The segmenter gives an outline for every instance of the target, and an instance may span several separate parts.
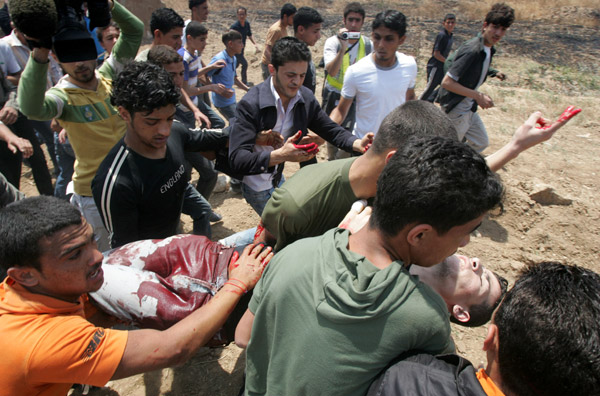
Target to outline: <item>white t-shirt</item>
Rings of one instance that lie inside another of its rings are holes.
[[[383,68],[376,65],[372,56],[367,56],[348,68],[344,80],[341,96],[347,99],[355,98],[356,104],[356,121],[354,127],[353,134],[360,138],[370,132],[377,133],[379,127],[384,118],[394,109],[404,103],[406,99],[406,93],[408,89],[414,89],[416,83],[417,65],[414,57],[396,52],[397,61],[391,68]]]
[[[14,55],[10,46],[5,42],[0,42],[0,68],[5,76],[17,73],[22,70]]]
[[[341,45],[340,44],[337,35],[335,35],[328,38],[325,43],[324,48],[323,57],[325,68],[331,62],[333,61],[337,54]],[[357,42],[348,53],[349,55],[349,61],[350,65],[356,64],[359,48],[359,42]],[[340,91],[332,86],[325,79],[325,85],[328,90],[340,93]],[[370,38],[364,37],[366,42],[370,42]],[[368,48],[372,48],[372,44]]]

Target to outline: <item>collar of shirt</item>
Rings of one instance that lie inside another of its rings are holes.
[[[6,36],[2,39],[4,40],[12,47],[22,47],[30,51],[29,47],[25,45],[20,41],[16,35],[14,28],[10,35]]]
[[[234,58],[230,56],[229,55],[226,50],[224,50],[222,51],[224,59],[228,65],[231,64],[233,64],[234,60]]]
[[[284,109],[280,96],[276,90],[273,83],[273,78],[271,77],[269,81],[271,92],[275,100],[275,104],[277,111],[277,120],[275,125],[273,129],[278,132],[285,138],[289,137],[288,132],[293,126],[293,109],[295,105],[301,98],[300,89],[298,91],[295,97],[290,100],[288,104],[287,109]]]

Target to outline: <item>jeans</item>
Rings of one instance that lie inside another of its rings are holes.
[[[239,54],[235,54],[237,61],[237,65],[241,65],[241,79],[244,84],[247,84],[247,77],[248,61],[245,59],[244,54],[244,50]]]
[[[54,137],[59,173],[56,182],[54,192],[54,196],[60,198],[67,199],[66,189],[72,178],[74,171],[75,154],[68,140],[64,144],[59,142],[58,137],[58,133],[54,133]]]
[[[186,162],[185,166],[189,181],[191,173],[191,168],[196,169],[200,177],[197,182],[196,189],[205,199],[209,199],[217,182],[218,177],[218,173],[214,168],[214,163],[199,153],[197,152],[184,152]]]
[[[209,217],[212,211],[211,207],[207,200],[190,184],[188,183],[185,193],[182,211],[185,215],[186,214],[193,218],[193,234],[198,235],[202,235],[211,238],[212,235]]]
[[[236,106],[236,102],[232,104],[224,107],[217,107],[217,108],[227,121],[228,121],[235,116]]]
[[[438,88],[442,81],[444,76],[443,65],[441,66],[433,65],[435,66],[427,66],[427,77],[428,75],[427,85],[424,91],[419,98],[421,100],[425,100],[433,103],[438,93]]]
[[[260,217],[265,207],[267,202],[270,198],[274,190],[274,186],[269,189],[261,191],[257,191],[249,187],[246,183],[242,183],[241,188],[243,196],[247,202],[255,211]],[[281,186],[286,179],[282,176],[280,182],[278,186]]]
[[[56,153],[54,137],[54,133],[50,126],[51,121],[43,121],[29,120],[35,130],[37,134],[41,139],[41,142],[45,143],[52,162],[54,167],[54,173],[58,175],[58,163],[56,157]]]
[[[229,247],[238,246],[244,246],[252,243],[254,239],[254,236],[256,232],[256,227],[252,227],[254,228],[244,230],[222,239],[218,241],[220,243],[225,246]]]
[[[198,101],[198,105],[197,106],[200,111],[208,117],[211,123],[211,128],[216,128],[216,129],[225,127],[225,122],[207,103],[203,101],[201,96]]]

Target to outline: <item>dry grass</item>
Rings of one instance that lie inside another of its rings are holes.
[[[585,26],[596,27],[600,26],[600,8],[597,0],[507,0],[506,2],[515,9],[517,20],[526,21],[542,20],[557,23],[579,24]],[[455,12],[460,20],[482,20],[486,13],[497,0],[425,0],[421,1],[411,0],[372,0],[361,2],[370,13],[382,11],[388,9],[399,9],[408,16],[435,19],[439,19],[449,12]],[[271,10],[278,12],[280,7],[289,0],[211,0],[210,7],[214,10],[224,10],[233,9],[239,5],[245,6],[250,10]],[[322,11],[339,13],[350,0],[300,0],[291,2],[298,7],[310,6]]]
[[[595,27],[600,26],[600,8],[597,0],[509,0],[505,2],[515,9],[517,20],[526,21],[540,20],[555,23],[567,23]],[[424,0],[417,8],[415,14],[440,20],[446,12],[455,12],[459,19],[482,20],[486,13],[497,0],[472,0],[450,1]]]

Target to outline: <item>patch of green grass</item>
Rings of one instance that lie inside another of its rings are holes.
[[[585,91],[595,91],[600,90],[600,76],[592,71],[585,68],[579,69],[569,66],[553,66],[551,79],[567,87],[580,92]]]

